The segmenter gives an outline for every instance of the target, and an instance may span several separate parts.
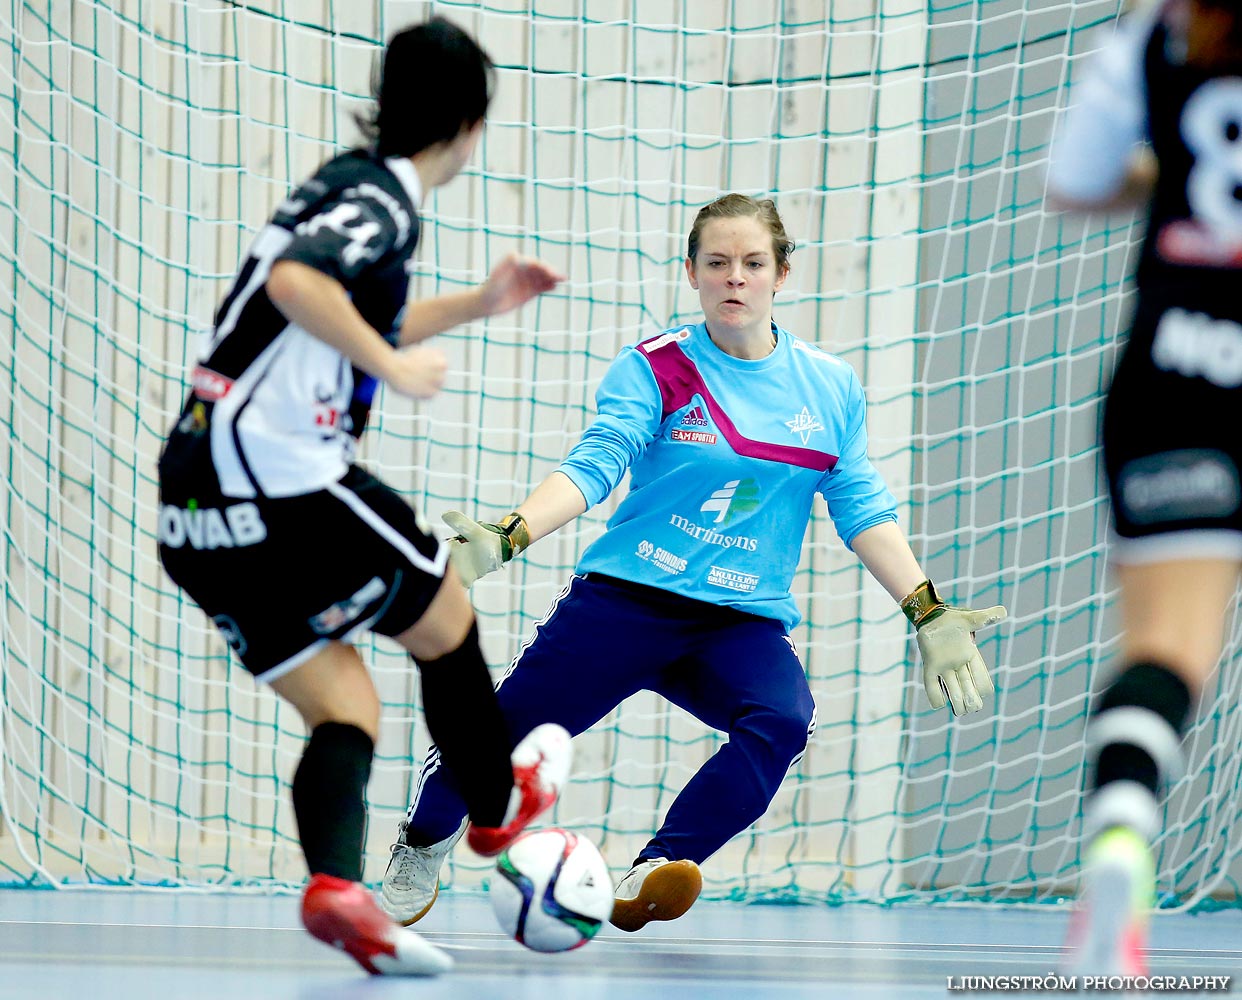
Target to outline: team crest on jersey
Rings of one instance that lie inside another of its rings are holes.
[[[178,423],[177,428],[180,433],[191,435],[201,435],[205,433],[209,426],[205,407],[203,402],[197,400]]]
[[[717,435],[710,431],[701,429],[709,426],[709,422],[701,405],[695,405],[682,418],[679,426],[671,430],[670,435],[671,440],[679,442],[702,444],[714,444],[717,440]]]
[[[808,408],[804,405],[800,413],[796,414],[792,419],[784,422],[793,434],[800,436],[803,445],[807,445],[812,434],[825,429],[821,422],[809,412]]]

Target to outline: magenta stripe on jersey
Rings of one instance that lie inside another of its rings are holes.
[[[697,393],[702,397],[716,425],[735,452],[741,456],[783,463],[825,472],[833,470],[839,457],[811,449],[752,440],[742,435],[710,392],[696,366],[675,341],[666,340],[667,334],[639,346],[651,366],[662,396],[662,420],[689,403]],[[650,351],[650,346],[661,340],[665,341]]]

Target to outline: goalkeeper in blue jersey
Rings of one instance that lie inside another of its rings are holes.
[[[1004,608],[973,611],[945,606],[921,569],[897,523],[895,500],[868,459],[863,390],[851,367],[774,324],[773,297],[787,279],[791,244],[773,202],[729,193],[700,210],[688,238],[685,271],[704,308],[703,322],[680,326],[620,352],[597,391],[598,417],[564,461],[516,510],[496,524],[480,524],[453,512],[444,518],[459,534],[452,559],[467,584],[604,500],[630,471],[630,491],[500,685],[497,692],[513,739],[548,721],[580,734],[640,689],[654,691],[730,738],[681,790],[659,829],[617,888],[612,922],[624,931],[683,915],[702,888],[698,865],[762,816],[814,729],[816,708],[789,631],[800,618],[790,588],[816,493],[823,495],[838,532],[918,628],[926,691],[934,708],[949,702],[955,715],[978,710],[994,687],[972,637],[975,630],[1004,618]],[[463,830],[465,802],[432,748],[385,875],[382,901],[391,914],[407,924],[422,918],[435,900],[441,863]]]

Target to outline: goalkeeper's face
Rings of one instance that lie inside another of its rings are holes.
[[[755,216],[713,218],[702,227],[696,259],[684,263],[691,288],[698,290],[702,309],[712,328],[728,328],[740,333],[760,331],[766,335],[771,325],[773,296],[785,281],[787,270],[778,267],[772,234],[762,220]]]

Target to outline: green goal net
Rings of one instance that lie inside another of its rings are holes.
[[[592,417],[594,389],[616,351],[698,312],[679,265],[686,231],[699,206],[727,190],[774,196],[798,248],[775,314],[782,325],[846,359],[867,386],[873,457],[900,500],[902,521],[933,578],[960,602],[1007,604],[1010,621],[980,638],[999,690],[985,713],[958,722],[926,709],[908,628],[817,509],[795,588],[806,619],[795,635],[818,703],[819,731],[766,816],[704,867],[707,896],[743,899],[1046,901],[1071,890],[1077,873],[1082,734],[1089,692],[1114,654],[1105,513],[1096,470],[1097,402],[1126,318],[1126,278],[1140,235],[1130,218],[1072,220],[1046,214],[1042,202],[1049,133],[1075,67],[1118,13],[1119,0],[505,0],[345,3],[335,0],[0,0],[0,377],[0,884],[298,885],[304,877],[287,792],[303,738],[299,719],[231,662],[221,639],[162,573],[156,558],[154,461],[215,305],[249,240],[291,186],[356,137],[353,126],[380,44],[397,28],[438,12],[475,33],[498,63],[498,92],[484,141],[466,174],[431,198],[412,291],[423,296],[474,284],[510,249],[546,257],[570,275],[564,288],[520,312],[446,334],[453,372],[443,395],[420,407],[382,396],[363,458],[435,523],[446,509],[501,515],[554,467]],[[579,739],[573,780],[553,819],[594,839],[617,870],[637,853],[684,782],[724,739],[653,696],[637,696]],[[1237,896],[1238,679],[1228,670],[1209,693],[1189,741],[1192,769],[1171,797],[1159,852],[1161,890],[1182,905]],[[428,744],[411,663],[385,640],[364,645],[385,705],[371,794],[368,878],[378,878]],[[520,647],[614,507],[609,501],[474,588],[486,652],[498,671]],[[454,887],[476,886],[483,864],[463,849],[446,875]]]

